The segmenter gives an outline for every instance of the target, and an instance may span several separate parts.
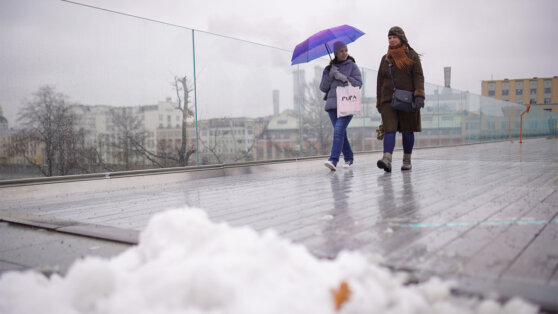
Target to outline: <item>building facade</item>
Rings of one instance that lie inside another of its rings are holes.
[[[71,108],[79,120],[79,126],[85,130],[85,146],[90,147],[95,147],[103,163],[117,165],[122,163],[119,157],[123,149],[118,142],[122,139],[122,132],[141,133],[141,144],[143,148],[153,154],[157,154],[157,134],[163,129],[176,129],[181,127],[183,118],[182,111],[177,109],[177,104],[168,99],[153,105],[148,105],[124,107],[118,107],[102,105],[76,105]],[[153,164],[148,158],[138,155],[133,155],[130,160],[134,165],[147,166]]]
[[[28,164],[27,158],[37,163],[41,163],[43,158],[43,146],[38,140],[34,140],[33,136],[24,141],[19,138],[23,135],[17,133],[17,131],[9,128],[9,122],[3,115],[2,107],[0,105],[0,166],[24,166]],[[14,153],[11,148],[18,142],[24,143],[24,147],[18,147],[22,150]]]
[[[482,96],[492,97],[501,100],[524,105],[534,105],[542,109],[558,112],[558,76],[541,78],[515,79],[493,80],[482,81]]]

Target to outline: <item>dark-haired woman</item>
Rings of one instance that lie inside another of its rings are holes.
[[[332,147],[330,157],[324,164],[328,168],[333,171],[336,169],[341,153],[343,153],[344,162],[344,167],[351,167],[354,160],[353,152],[350,145],[347,135],[347,128],[353,116],[337,117],[337,99],[336,88],[339,86],[347,86],[349,83],[353,86],[362,87],[362,82],[361,73],[353,57],[349,56],[346,44],[340,41],[333,43],[333,49],[335,57],[325,69],[324,69],[320,86],[320,90],[327,93],[327,98],[325,108],[333,125],[334,130]]]

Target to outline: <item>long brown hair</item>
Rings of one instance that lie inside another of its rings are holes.
[[[337,55],[333,60],[330,61],[329,66],[333,65],[334,64],[338,64],[342,62],[337,59]],[[349,54],[347,59],[348,59],[352,60],[355,64],[356,63],[355,59],[351,56]]]

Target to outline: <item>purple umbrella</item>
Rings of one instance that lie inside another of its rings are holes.
[[[323,30],[313,35],[301,43],[297,45],[293,53],[291,65],[308,62],[332,52],[333,43],[337,41],[341,41],[347,44],[352,42],[364,34],[363,32],[349,25],[343,25],[332,28]]]

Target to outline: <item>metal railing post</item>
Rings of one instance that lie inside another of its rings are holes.
[[[196,165],[199,166],[199,141],[198,122],[198,117],[197,112],[198,114],[197,105],[197,94],[196,73],[196,69],[195,50],[195,46],[194,29],[192,29],[193,60],[193,68],[194,90],[194,94],[195,116],[196,138]]]
[[[523,120],[523,116],[524,114],[529,112],[530,108],[530,104],[525,111],[521,114],[520,125],[520,143],[522,143],[522,136]]]

